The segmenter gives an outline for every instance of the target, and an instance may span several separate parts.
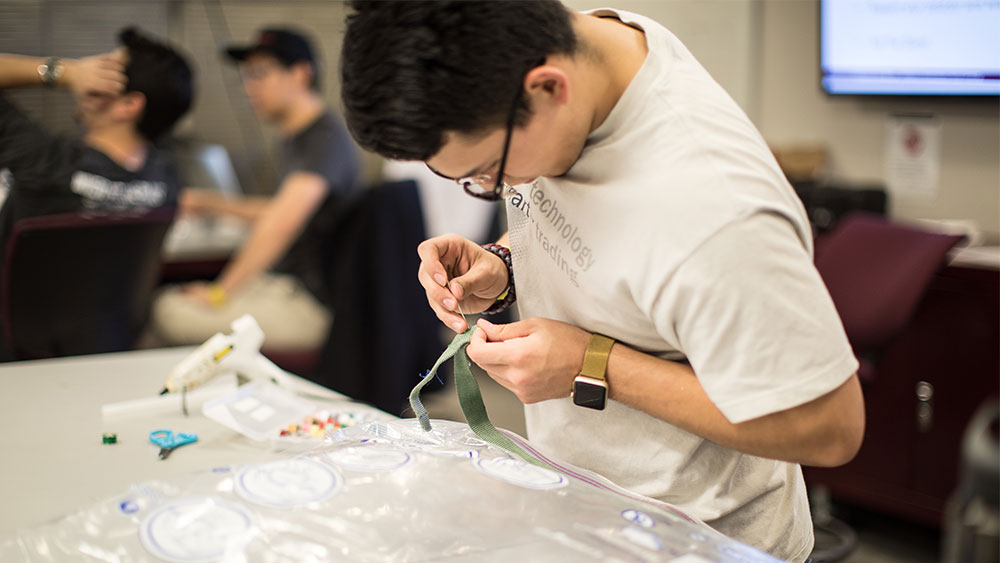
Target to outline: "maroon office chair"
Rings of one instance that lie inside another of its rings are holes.
[[[864,379],[872,377],[873,362],[878,354],[905,326],[912,316],[932,277],[944,265],[947,254],[963,237],[930,232],[894,223],[879,215],[855,212],[841,220],[832,232],[817,241],[815,264],[829,291],[843,323],[849,340],[862,364],[860,376]]]
[[[6,243],[0,300],[5,342],[17,360],[130,350],[146,320],[153,290],[158,283],[163,239],[175,213],[174,207],[139,212],[58,214],[32,217],[16,222]]]
[[[831,232],[816,240],[815,264],[829,291],[843,323],[848,338],[860,362],[859,379],[870,385],[876,381],[879,355],[904,328],[913,316],[935,273],[944,265],[947,254],[963,237],[939,234],[897,224],[880,215],[853,213],[843,218]],[[837,470],[804,469],[813,505],[816,544],[810,558],[817,563],[830,563],[845,558],[856,546],[856,534],[850,527],[833,517],[824,477]],[[884,424],[883,418],[871,417],[871,408],[884,409],[885,405],[868,404],[869,432],[873,425]],[[863,447],[859,457],[865,457],[867,448]]]

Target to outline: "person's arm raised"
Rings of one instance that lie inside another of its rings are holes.
[[[121,49],[111,52],[79,59],[58,59],[61,70],[53,85],[68,88],[78,99],[88,96],[113,96],[122,93],[126,83],[126,78],[124,74],[125,54]],[[32,87],[40,87],[44,86],[39,70],[40,66],[48,63],[49,58],[32,57],[8,54],[0,54],[0,89]]]

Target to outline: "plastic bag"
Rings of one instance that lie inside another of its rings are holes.
[[[724,536],[666,504],[628,492],[595,475],[552,460],[558,471],[537,467],[479,439],[465,424],[435,420],[432,432],[423,432],[414,418],[362,424],[328,433],[322,444],[275,462],[215,468],[191,475],[133,485],[122,494],[49,525],[19,532],[15,537],[0,541],[0,561],[313,561],[392,562],[458,560],[507,562],[519,557],[527,561],[719,561],[770,562],[776,559]],[[529,443],[508,432],[509,436],[534,454]]]

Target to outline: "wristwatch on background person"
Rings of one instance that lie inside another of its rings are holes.
[[[44,63],[38,66],[37,71],[43,85],[50,88],[55,86],[56,83],[62,75],[64,70],[64,66],[61,60],[57,57],[49,57]]]
[[[602,411],[606,405],[608,393],[608,385],[606,379],[606,372],[609,355],[615,340],[599,334],[593,333],[586,349],[582,368],[579,375],[574,379],[572,398],[575,405]]]

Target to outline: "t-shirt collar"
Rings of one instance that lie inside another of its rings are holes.
[[[642,104],[638,103],[641,97],[645,95],[656,74],[652,67],[656,64],[654,60],[654,49],[649,36],[650,30],[638,17],[631,13],[605,8],[582,12],[590,15],[614,17],[627,24],[633,25],[643,30],[646,35],[647,49],[647,54],[640,68],[603,122],[593,131],[588,135],[587,144],[590,145],[599,142],[625,126],[633,113],[639,111]]]

